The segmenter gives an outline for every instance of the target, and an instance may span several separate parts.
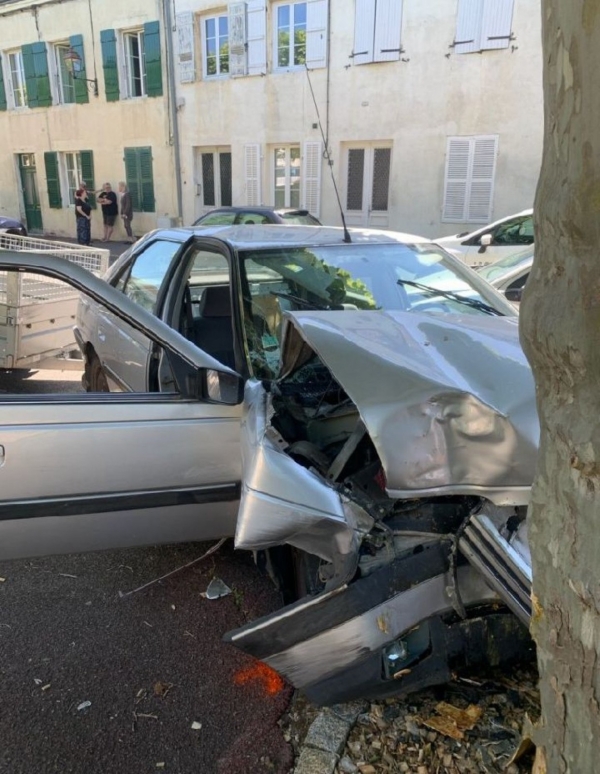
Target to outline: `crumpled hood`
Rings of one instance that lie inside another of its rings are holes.
[[[517,318],[476,315],[431,315],[397,311],[347,311],[287,313],[282,350],[282,375],[296,368],[306,356],[305,342],[315,351],[356,405],[382,461],[390,497],[407,498],[427,495],[470,494],[484,496],[498,504],[526,504],[534,474],[538,448],[539,430],[532,373],[520,345]]]

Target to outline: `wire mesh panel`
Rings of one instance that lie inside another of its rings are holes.
[[[98,276],[104,274],[108,269],[110,254],[109,250],[88,248],[73,244],[8,234],[0,234],[0,255],[2,250],[52,255],[63,258],[77,264]],[[0,303],[15,307],[38,304],[48,301],[55,301],[73,296],[76,292],[72,287],[59,280],[48,277],[41,278],[38,274],[23,273],[18,275],[19,281],[17,289],[8,282],[7,272],[0,270]]]

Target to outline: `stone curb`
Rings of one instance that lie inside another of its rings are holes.
[[[309,728],[294,769],[294,774],[334,774],[335,769],[338,764],[349,734],[358,717],[368,706],[366,702],[357,701],[335,705],[320,712]]]

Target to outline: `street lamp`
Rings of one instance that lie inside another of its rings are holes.
[[[98,95],[98,83],[97,79],[87,79],[77,75],[81,68],[82,61],[80,55],[73,48],[69,48],[67,52],[62,56],[68,71],[76,79],[85,82],[89,91],[93,93],[96,98]]]

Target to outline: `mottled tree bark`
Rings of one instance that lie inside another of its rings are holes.
[[[534,576],[534,611],[532,629],[538,648],[542,702],[542,719],[537,750],[549,773],[592,774],[600,771],[600,413],[600,0],[542,0],[544,63],[545,122],[544,156],[535,204],[536,262],[521,305],[521,336],[536,379],[541,427],[541,447],[529,518]]]

